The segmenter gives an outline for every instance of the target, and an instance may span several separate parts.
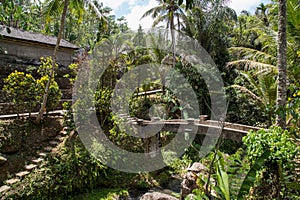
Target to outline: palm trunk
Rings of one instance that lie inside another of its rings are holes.
[[[41,119],[42,120],[44,112],[46,108],[47,99],[48,99],[50,85],[54,75],[54,71],[56,62],[57,54],[59,47],[60,42],[62,37],[62,35],[64,28],[67,11],[69,2],[69,0],[64,0],[64,7],[63,12],[61,18],[61,22],[60,29],[58,35],[56,45],[53,54],[52,66],[49,77],[48,82],[47,82],[43,98],[43,101],[40,108],[39,113],[36,119],[36,123],[40,123]]]
[[[170,20],[170,26],[172,45],[172,55],[173,61],[172,65],[173,63],[173,69],[175,66],[176,59],[175,52],[175,36],[174,29],[175,31],[174,18],[174,14],[172,10],[172,14]]]
[[[100,20],[103,19],[103,16],[99,10],[93,2],[94,1],[88,0],[87,0],[89,4],[93,9],[96,14],[99,18]]]
[[[287,17],[287,1],[285,0],[279,0],[278,5],[279,3],[279,10],[278,31],[278,64],[277,62],[278,68],[278,84],[277,91],[276,110],[277,108],[276,124],[284,129],[286,128],[286,109],[287,83],[286,79],[287,69],[287,57],[286,53],[287,49],[287,33],[286,29]]]

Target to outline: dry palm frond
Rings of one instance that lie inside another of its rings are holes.
[[[246,94],[253,99],[262,103],[263,103],[263,100],[255,94],[245,87],[243,86],[237,85],[233,85],[230,87],[237,89],[242,92]]]
[[[254,76],[266,76],[270,74],[272,74],[277,75],[278,73],[278,72],[277,68],[262,68],[264,69],[260,69],[256,71],[255,70]]]
[[[235,60],[237,61],[228,62],[227,65],[228,67],[233,66],[237,67],[238,70],[250,71],[251,70],[264,70],[268,69],[269,71],[276,72],[277,74],[277,70],[276,66],[269,64],[259,62],[251,60]]]

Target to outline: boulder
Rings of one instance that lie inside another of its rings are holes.
[[[158,192],[149,192],[145,194],[139,199],[142,200],[178,200],[177,198],[173,197],[173,196]]]
[[[201,172],[208,171],[208,168],[202,164],[198,162],[194,162],[196,163],[193,163],[191,167],[187,168],[188,171]]]
[[[197,183],[197,178],[206,174],[208,170],[208,168],[202,164],[198,162],[196,162],[191,165],[193,166],[188,167],[187,170],[188,172],[184,175],[183,179],[184,178],[181,184],[181,199],[185,199],[188,195],[192,194],[192,192],[194,189],[198,189],[199,187]]]

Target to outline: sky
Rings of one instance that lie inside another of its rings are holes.
[[[127,20],[129,28],[133,30],[137,30],[139,26],[140,23],[144,29],[150,28],[152,25],[153,21],[151,17],[148,17],[141,20],[142,15],[148,10],[153,7],[157,5],[158,5],[156,0],[100,0],[104,5],[109,7],[113,9],[112,15],[113,14],[115,14],[117,18],[124,16]],[[230,0],[229,5],[229,7],[233,8],[237,13],[238,15],[242,10],[246,10],[251,12],[252,13],[254,12],[256,7],[261,3],[265,3],[265,4],[270,2],[270,0]]]

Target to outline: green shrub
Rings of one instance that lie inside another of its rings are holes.
[[[108,89],[98,89],[95,94],[95,105],[97,112],[97,116],[100,123],[103,128],[107,131],[112,128],[111,117],[111,111],[110,107],[112,94],[113,91],[107,88]]]
[[[298,151],[297,146],[292,139],[291,134],[287,130],[283,130],[279,127],[274,126],[267,130],[262,129],[256,132],[252,131],[246,136],[243,139],[244,144],[247,146],[247,153],[249,160],[253,162],[264,153],[267,149],[270,150],[270,156],[268,159],[269,162],[279,162],[285,165],[293,160],[297,154]]]
[[[54,80],[52,80],[50,85],[48,98],[47,100],[46,107],[48,111],[51,110],[55,109],[55,108],[57,105],[62,96],[61,90],[60,90],[58,85],[56,81]],[[47,83],[49,78],[50,77],[46,75],[37,80],[37,86],[39,93],[39,100],[42,101],[42,99],[45,89]]]
[[[46,57],[48,58],[41,57],[41,65],[39,67],[37,72],[42,76],[44,76],[49,75],[52,67],[52,58],[50,57]],[[59,67],[57,66],[59,65],[55,64],[55,68]],[[55,77],[55,74],[52,76]]]
[[[14,71],[16,72],[11,73],[4,81],[5,84],[3,88],[8,94],[12,99],[12,100],[17,106],[17,112],[19,113],[23,111],[27,108],[31,109],[35,106],[36,106],[37,101],[36,92],[37,94],[36,81],[31,74],[26,74],[23,72]]]
[[[277,198],[282,198],[295,193],[299,194],[299,189],[298,191],[294,189],[295,181],[290,175],[294,173],[295,167],[294,159],[299,151],[299,148],[296,144],[289,131],[283,129],[279,127],[274,126],[267,130],[260,130],[256,132],[251,131],[248,135],[243,138],[243,142],[247,147],[247,153],[248,157],[252,164],[267,151],[269,152],[265,159],[263,168],[257,171],[257,182],[255,186],[251,195],[253,197],[267,197],[271,199]],[[293,188],[289,187],[293,184]]]

